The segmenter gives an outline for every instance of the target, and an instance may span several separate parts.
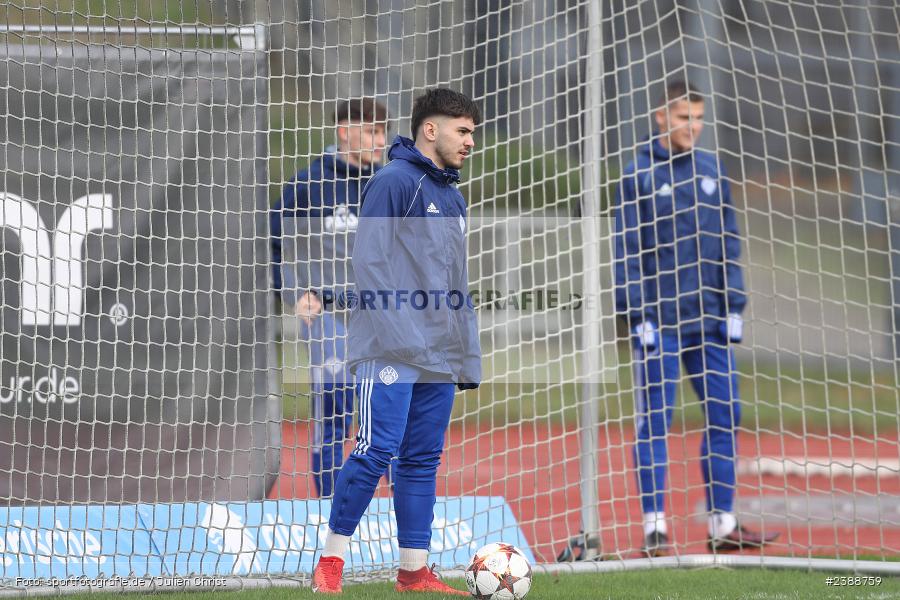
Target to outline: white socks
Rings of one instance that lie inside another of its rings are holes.
[[[726,536],[733,532],[737,526],[737,521],[735,515],[729,512],[718,512],[709,514],[708,521],[708,529],[710,537],[721,538]],[[663,534],[667,534],[667,525],[664,512],[652,512],[643,514],[643,528],[645,537],[656,530]]]
[[[663,534],[667,534],[667,525],[664,512],[650,512],[643,514],[643,523],[644,535],[646,536],[656,531]]]
[[[322,553],[322,557],[338,557],[343,559],[350,542],[350,536],[341,535],[334,532],[329,528],[325,543],[325,547]]]
[[[400,569],[411,571],[415,571],[427,566],[428,550],[422,549],[401,548],[400,549]],[[338,557],[343,559],[350,542],[350,536],[341,535],[333,532],[329,527],[322,555],[324,557]]]
[[[427,565],[428,550],[422,549],[414,549],[400,547],[400,569],[408,571],[416,571]]]
[[[721,538],[726,536],[733,532],[737,526],[736,518],[733,513],[727,512],[717,512],[709,515],[708,520],[708,527],[709,535],[714,538]]]

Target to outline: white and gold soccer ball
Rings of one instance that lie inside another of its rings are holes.
[[[465,576],[468,588],[473,597],[479,600],[522,600],[530,590],[532,582],[532,567],[521,551],[513,545],[505,543],[491,543],[478,550],[472,558],[465,572]]]

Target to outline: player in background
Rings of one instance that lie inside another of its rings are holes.
[[[390,163],[376,174],[363,192],[363,205],[353,255],[357,302],[351,313],[349,334],[350,362],[361,382],[360,425],[356,446],[337,478],[325,547],[313,574],[313,590],[324,593],[340,593],[345,551],[392,456],[398,456],[393,478],[400,561],[397,591],[469,595],[444,584],[427,566],[436,490],[436,478],[456,389],[475,389],[481,380],[481,358],[476,316],[467,290],[466,203],[457,186],[459,170],[474,147],[473,133],[481,118],[477,106],[465,95],[443,88],[428,91],[414,101],[411,123],[413,139],[398,137],[389,151]]]
[[[334,115],[337,143],[284,185],[281,200],[271,208],[270,219],[274,285],[283,300],[300,319],[300,337],[308,343],[312,381],[311,412],[313,424],[310,459],[316,493],[325,498],[333,494],[333,481],[342,464],[344,440],[348,437],[352,421],[354,389],[346,367],[346,332],[344,311],[335,311],[336,303],[330,303],[323,312],[323,302],[338,297],[352,281],[350,254],[357,225],[362,190],[381,165],[385,148],[388,113],[384,106],[369,96],[339,102]]]
[[[657,129],[638,149],[636,159],[626,167],[614,201],[616,309],[628,322],[633,350],[636,431],[635,460],[643,514],[646,555],[661,556],[670,551],[665,510],[667,483],[667,440],[682,363],[702,404],[707,424],[701,444],[701,463],[707,499],[709,549],[720,552],[759,547],[774,540],[778,534],[760,534],[739,524],[734,514],[736,435],[741,415],[733,346],[741,341],[746,294],[739,258],[742,244],[724,168],[714,154],[694,148],[703,128],[704,98],[682,81],[670,82],[654,116]]]

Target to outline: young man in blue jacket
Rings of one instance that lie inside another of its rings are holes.
[[[475,389],[481,380],[481,358],[476,317],[468,292],[466,237],[466,202],[457,187],[459,170],[474,147],[473,133],[481,118],[478,108],[469,98],[455,91],[440,88],[430,90],[415,100],[412,115],[413,140],[398,137],[389,151],[390,163],[376,174],[363,192],[363,206],[352,258],[357,287],[349,327],[350,360],[360,381],[360,424],[356,446],[338,476],[325,547],[313,574],[313,590],[324,593],[340,593],[345,550],[392,456],[399,457],[393,477],[400,564],[396,588],[400,592],[429,592],[468,595],[441,582],[427,566],[436,490],[436,476],[456,389]]]
[[[346,336],[344,316],[334,305],[323,308],[323,302],[340,295],[352,282],[350,253],[358,221],[361,191],[380,166],[385,148],[388,114],[384,106],[370,96],[339,102],[334,115],[337,143],[283,186],[282,199],[271,208],[270,219],[274,285],[282,300],[300,319],[300,337],[308,344],[311,367],[311,414],[312,418],[311,467],[316,493],[325,498],[333,494],[333,482],[343,460],[343,442],[347,438],[352,420],[354,389],[346,368]]]
[[[762,535],[739,524],[734,516],[736,435],[741,414],[732,344],[742,341],[742,314],[746,301],[740,258],[741,239],[724,169],[714,154],[694,148],[703,128],[704,98],[682,81],[670,82],[654,118],[658,129],[638,150],[636,159],[626,167],[614,201],[616,309],[627,321],[632,335],[635,374],[636,466],[644,520],[644,553],[655,557],[670,552],[665,510],[667,466],[667,434],[670,427],[681,363],[703,405],[707,424],[701,444],[702,473],[706,484],[709,549],[720,552],[759,547],[774,540],[778,534]]]

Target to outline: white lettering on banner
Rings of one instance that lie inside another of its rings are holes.
[[[365,545],[371,554],[372,561],[381,559],[373,552],[376,546],[380,553],[390,555],[395,552],[399,552],[399,548],[393,540],[395,536],[393,532],[389,518],[370,518],[365,528],[360,527],[360,537],[361,541],[366,541]]]
[[[15,557],[20,555],[20,533],[13,529],[6,529],[3,536],[0,539],[0,555],[2,555],[2,564],[7,567],[15,563]]]
[[[84,289],[83,274],[83,242],[90,231],[107,230],[113,227],[113,197],[109,194],[89,194],[75,200],[61,216],[51,239],[48,231],[34,206],[14,194],[0,192],[3,207],[0,211],[0,227],[10,228],[18,237],[22,249],[21,296],[22,326],[80,326],[82,317]]]
[[[66,564],[70,560],[81,566],[87,563],[104,564],[108,557],[101,553],[101,544],[99,538],[92,532],[79,529],[73,529],[56,519],[53,529],[23,527],[21,521],[13,520],[0,539],[3,565],[10,566],[14,561],[16,556],[28,556],[38,563],[48,565],[53,562]]]
[[[433,522],[432,538],[430,548],[436,552],[442,552],[447,545],[452,545],[451,539],[455,538],[452,532],[448,531],[446,518],[436,517]]]
[[[54,551],[54,531],[43,529],[35,532],[36,542],[36,557],[37,561],[43,564],[49,564],[56,553]]]
[[[261,543],[258,550],[263,551],[270,550],[283,556],[290,552],[316,551],[318,546],[314,535],[307,535],[307,524],[288,523],[279,515],[273,517],[270,513],[263,516],[263,523],[260,527],[259,534]]]
[[[243,518],[223,504],[209,504],[206,509],[198,524],[208,530],[208,537],[210,544],[215,546],[219,552],[234,559],[232,574],[245,574],[253,572],[263,572],[263,567],[256,558],[257,550],[256,543],[245,527]]]
[[[127,323],[129,315],[127,307],[121,303],[116,303],[108,310],[108,315],[111,322],[118,327]]]
[[[431,550],[437,552],[468,546],[474,548],[480,544],[473,541],[474,537],[473,531],[467,521],[458,519],[450,520],[443,517],[435,517],[433,523],[433,532],[431,542]]]
[[[54,296],[54,325],[65,326],[80,326],[83,309],[84,284],[83,279],[83,243],[88,233],[95,230],[105,230],[113,227],[112,196],[107,194],[90,194],[74,201],[60,218],[53,236],[54,248],[54,273],[55,277]]]
[[[11,522],[12,528],[7,530],[9,535],[15,536],[16,540],[16,544],[21,550],[23,556],[34,556],[34,545],[29,536],[24,534],[21,521],[15,520]]]
[[[71,376],[62,377],[57,367],[52,367],[47,375],[37,379],[32,386],[28,385],[32,378],[24,375],[10,377],[8,386],[0,385],[0,404],[5,404],[13,401],[17,403],[26,402],[36,402],[40,404],[54,404],[59,401],[65,404],[70,404],[78,401],[80,393],[80,385],[78,380]]]
[[[52,273],[51,250],[49,236],[37,211],[31,204],[12,194],[6,192],[2,197],[2,210],[0,210],[0,227],[6,227],[17,233],[22,251],[21,264],[21,305],[23,325],[50,324]]]
[[[364,560],[379,562],[385,560],[385,556],[396,556],[399,552],[399,547],[396,541],[396,520],[394,511],[385,514],[371,515],[364,516],[350,542],[351,553],[360,555]]]
[[[275,525],[276,519],[267,513],[263,518],[259,531],[260,547],[263,548],[269,547],[274,548],[282,543],[283,531]]]
[[[395,553],[399,554],[399,546],[395,541],[397,534],[395,520],[388,519],[379,520],[379,525],[381,540],[381,550],[383,554]]]

